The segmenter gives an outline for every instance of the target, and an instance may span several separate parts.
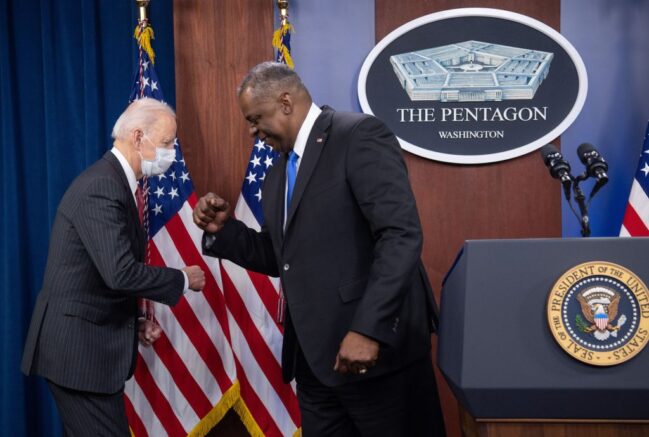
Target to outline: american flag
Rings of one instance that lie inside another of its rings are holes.
[[[632,185],[623,221],[620,232],[620,236],[649,236],[649,124],[648,124],[637,170]]]
[[[299,435],[301,423],[295,385],[283,384],[281,372],[281,355],[283,328],[277,321],[281,309],[279,280],[246,270],[227,260],[221,260],[224,293],[232,319],[231,328],[231,346],[237,361],[237,374],[240,385],[241,404],[235,404],[235,408],[252,435],[281,436]],[[263,182],[277,155],[270,146],[257,139],[253,145],[241,192],[233,214],[249,227],[259,231],[263,225],[262,198]],[[290,42],[290,26],[286,25],[280,41],[283,46]],[[277,61],[286,63],[286,58],[278,53]],[[245,404],[245,412],[238,408]],[[284,53],[290,53],[290,44]]]
[[[206,274],[206,285],[202,293],[188,292],[174,308],[152,302],[152,314],[164,333],[150,348],[140,347],[134,377],[126,383],[125,400],[130,427],[135,436],[165,436],[204,435],[217,424],[230,408],[234,408],[251,435],[290,436],[299,433],[299,412],[294,386],[282,383],[280,367],[282,332],[274,317],[278,303],[278,282],[268,277],[247,271],[229,262],[201,255],[202,231],[192,222],[192,210],[198,200],[178,142],[176,146],[176,160],[166,174],[148,179],[148,198],[149,262],[153,265],[181,268],[187,265],[200,265]],[[274,151],[258,141],[254,146],[240,198],[235,209],[235,215],[250,226],[259,230],[261,221],[261,184],[274,159]],[[146,51],[141,49],[130,101],[142,97],[163,98],[155,70]]]
[[[237,327],[232,330],[232,348],[238,363],[241,398],[248,408],[259,435],[276,436],[290,436],[298,433],[300,422],[299,409],[294,385],[283,384],[281,373],[281,353],[283,330],[277,319],[279,300],[279,283],[277,279],[246,270],[227,260],[221,260],[225,296]],[[263,221],[262,206],[262,187],[266,174],[273,164],[276,154],[271,147],[258,140],[253,146],[241,193],[235,209],[234,215],[252,229],[260,230]]]

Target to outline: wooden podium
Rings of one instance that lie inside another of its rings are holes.
[[[576,265],[592,261],[616,263],[632,271],[645,283],[649,283],[649,266],[644,255],[649,252],[649,238],[600,238],[596,239],[536,239],[467,241],[445,280],[441,302],[438,359],[439,367],[459,402],[462,434],[469,437],[546,436],[586,437],[649,436],[649,346],[624,363],[612,366],[595,366],[583,363],[566,353],[556,342],[548,326],[546,304],[551,289],[559,277]]]
[[[649,436],[649,423],[645,421],[621,421],[617,422],[588,420],[580,421],[556,421],[536,419],[527,421],[500,419],[475,419],[460,405],[461,434],[466,437],[645,437]]]

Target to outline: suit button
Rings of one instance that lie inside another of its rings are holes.
[[[134,327],[134,323],[133,322],[129,322],[128,324],[128,328],[130,329]]]
[[[290,267],[288,263],[285,263],[283,267],[284,271],[288,271],[290,268]]]

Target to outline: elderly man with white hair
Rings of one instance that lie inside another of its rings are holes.
[[[123,397],[124,382],[134,374],[138,335],[137,298],[144,298],[174,306],[188,289],[200,291],[205,285],[205,275],[198,266],[188,266],[181,270],[144,265],[146,235],[141,223],[138,204],[142,202],[137,183],[138,178],[165,173],[175,158],[174,142],[176,133],[175,114],[169,106],[153,99],[141,99],[132,103],[117,120],[113,129],[114,147],[73,181],[60,202],[51,234],[48,258],[43,284],[35,306],[26,342],[21,369],[26,375],[39,375],[45,378],[56,402],[67,436],[130,436]],[[140,341],[151,342],[156,334],[155,329],[141,330]]]

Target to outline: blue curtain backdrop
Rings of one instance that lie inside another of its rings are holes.
[[[53,403],[43,381],[35,377],[25,378],[19,371],[23,345],[34,302],[41,285],[48,247],[50,229],[59,200],[72,179],[111,147],[110,131],[116,118],[126,106],[132,82],[137,53],[132,35],[137,19],[135,1],[69,0],[43,1],[0,0],[0,141],[2,189],[0,216],[0,313],[0,429],[3,435],[18,436],[60,435],[60,423]],[[156,34],[154,45],[158,61],[156,67],[170,105],[175,103],[172,0],[155,0],[150,9],[150,18]]]

